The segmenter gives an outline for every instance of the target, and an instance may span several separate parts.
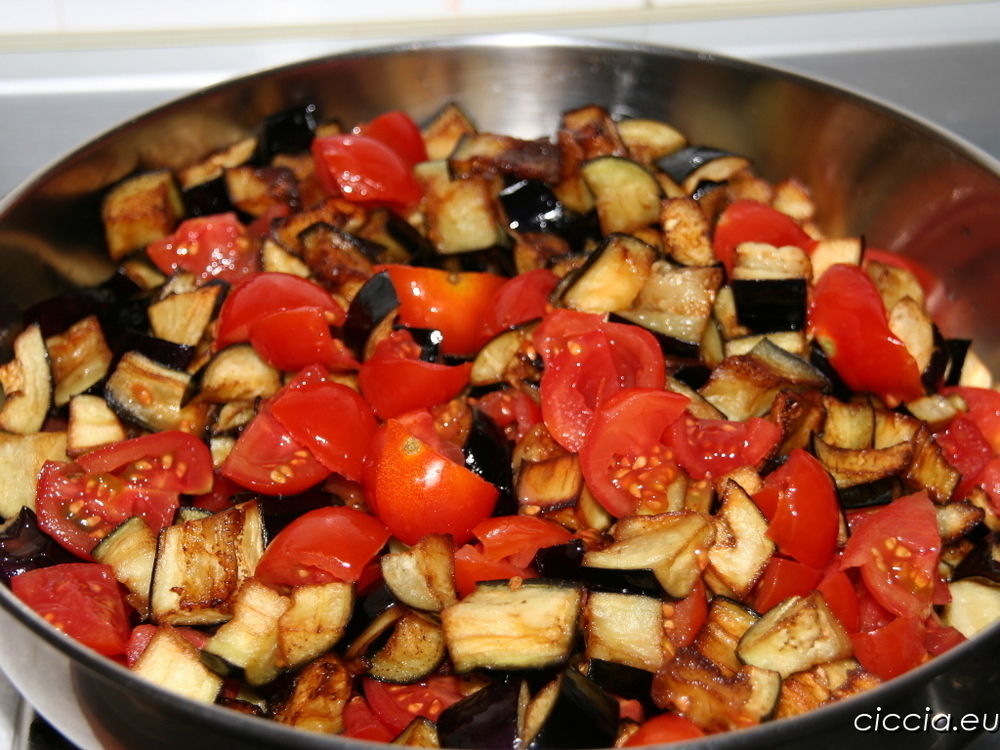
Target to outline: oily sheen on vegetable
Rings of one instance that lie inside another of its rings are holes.
[[[666,122],[613,118],[599,103],[566,111],[556,133],[533,141],[480,130],[456,105],[447,104],[422,127],[398,110],[356,124],[318,118],[312,106],[267,117],[255,134],[180,170],[134,174],[109,190],[100,212],[115,273],[97,287],[74,290],[27,310],[9,362],[0,367],[0,470],[17,478],[0,497],[0,572],[15,594],[54,627],[172,692],[306,730],[415,746],[483,749],[630,746],[692,739],[785,719],[876,687],[963,642],[1000,614],[1000,399],[971,342],[952,339],[933,322],[937,281],[911,261],[820,230],[809,190],[793,177],[768,183],[745,158],[688,140]]]

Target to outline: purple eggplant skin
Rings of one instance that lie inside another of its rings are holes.
[[[558,232],[566,227],[570,219],[562,203],[556,196],[550,187],[538,179],[521,179],[505,187],[498,195],[507,217],[509,228],[519,232]]]
[[[639,326],[653,335],[665,358],[677,365],[689,364],[693,365],[700,362],[700,342],[691,342],[682,340],[645,327]],[[629,325],[640,325],[634,321],[621,315],[611,312],[608,317],[609,321]]]
[[[968,339],[946,339],[945,344],[949,354],[949,365],[945,380],[945,386],[959,386],[963,367],[972,342]]]
[[[929,393],[937,392],[943,385],[951,366],[951,353],[946,340],[936,325],[933,325],[933,336],[934,346],[930,360],[921,375],[921,381],[925,389]]]
[[[188,216],[195,217],[212,215],[236,210],[229,195],[224,174],[215,178],[182,190],[182,197]]]
[[[636,700],[642,704],[649,716],[660,711],[652,701],[651,694],[654,674],[640,668],[599,659],[591,659],[588,663],[587,676],[607,692],[622,698]]]
[[[819,370],[829,381],[831,394],[842,401],[848,401],[852,398],[853,393],[833,367],[826,354],[817,342],[813,341],[811,345],[809,360],[811,364]]]
[[[521,681],[510,676],[503,680],[498,680],[453,704],[440,713],[436,723],[441,747],[477,750],[502,750],[515,747],[518,737],[518,721]]]
[[[581,750],[587,748],[608,748],[614,746],[620,717],[620,705],[617,699],[605,691],[594,682],[573,668],[567,668],[560,677],[558,693],[548,714],[543,720],[540,728],[527,746],[526,750]]]
[[[800,330],[806,325],[807,285],[805,278],[790,278],[788,279],[734,279],[731,283],[739,323],[757,334]]]
[[[371,277],[361,288],[350,303],[343,328],[343,338],[345,343],[358,358],[362,357],[365,345],[374,328],[387,316],[399,307],[400,300],[387,271],[383,270]]]
[[[440,330],[434,329],[416,328],[401,326],[394,326],[394,330],[404,330],[409,332],[414,342],[419,346],[421,351],[420,360],[427,362],[436,364],[442,362],[441,348],[441,344],[443,340],[443,335]]]
[[[274,157],[279,154],[295,154],[308,151],[314,137],[317,123],[316,118],[317,105],[311,103],[276,113],[265,118],[262,124],[255,156],[255,162],[262,165],[269,165]]]
[[[866,508],[885,505],[903,494],[901,485],[896,477],[886,477],[875,481],[837,490],[837,496],[841,507],[846,510]]]
[[[582,563],[586,551],[583,541],[579,539],[575,539],[565,544],[557,545],[541,549],[535,555],[534,564],[540,575],[545,578],[580,580]]]
[[[664,594],[663,589],[652,570],[646,569],[616,569],[581,566],[579,570],[578,578],[589,590],[594,591],[651,596],[658,597]]]
[[[129,329],[124,332],[115,343],[110,371],[114,369],[123,354],[129,351],[136,351],[165,366],[177,370],[185,370],[195,355],[195,347],[171,342],[166,340],[151,336]]]
[[[952,580],[958,580],[966,578],[978,578],[985,579],[994,584],[1000,585],[1000,564],[994,555],[1000,554],[1000,536],[995,532],[991,532],[978,539],[973,549],[969,551],[955,568],[952,574]]]
[[[733,155],[732,153],[718,149],[701,146],[687,146],[671,153],[661,158],[656,162],[656,166],[665,172],[676,183],[680,184],[694,171],[711,161]]]
[[[0,579],[9,586],[11,578],[34,569],[70,562],[80,561],[38,528],[36,513],[29,508],[23,507],[17,516],[0,533]]]
[[[496,487],[500,494],[493,515],[515,515],[518,509],[514,489],[514,480],[512,468],[512,447],[503,430],[487,415],[479,409],[473,409],[473,419],[463,449],[466,467]]]

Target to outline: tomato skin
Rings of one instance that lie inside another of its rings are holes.
[[[863,251],[862,268],[866,268],[873,261],[908,271],[915,276],[923,292],[929,309],[934,310],[934,304],[945,292],[943,282],[918,261],[913,258],[886,250],[867,247]]]
[[[675,603],[673,614],[670,619],[673,626],[666,635],[674,647],[678,649],[692,644],[707,619],[708,611],[708,603],[706,589],[700,576],[696,581],[692,590],[685,598]]]
[[[910,618],[898,617],[889,623],[879,628],[850,635],[854,651],[855,657],[863,668],[887,680],[909,671],[923,663],[927,657],[927,652],[923,645],[925,630],[921,622]]]
[[[327,194],[342,197],[350,202],[386,204],[402,208],[414,207],[421,199],[422,191],[407,162],[389,146],[374,137],[350,134],[338,134],[313,139],[311,150],[320,183]]]
[[[365,452],[378,427],[374,412],[362,396],[347,386],[329,380],[316,383],[308,383],[294,389],[283,392],[271,405],[271,412],[295,441],[308,448],[318,461],[328,469],[354,481],[361,480]]]
[[[834,559],[823,573],[823,576],[816,588],[823,596],[826,603],[848,633],[854,633],[860,631],[860,607],[855,587],[846,572],[840,569],[840,559]]]
[[[503,331],[542,317],[552,308],[548,299],[560,279],[549,269],[540,268],[522,273],[508,280],[496,290],[490,302],[490,309],[484,320],[484,326],[487,337],[492,337]]]
[[[39,527],[66,549],[85,560],[92,560],[91,551],[112,530],[133,515],[140,515],[155,533],[171,523],[176,509],[179,505],[179,498],[176,492],[154,488],[132,487],[121,478],[111,473],[87,474],[76,464],[50,461],[44,464],[39,474],[36,497],[36,508]]]
[[[90,563],[67,563],[25,572],[11,579],[12,592],[52,625],[85,645],[106,656],[117,656],[125,653],[130,631],[125,603],[110,566]]]
[[[210,638],[208,634],[193,628],[172,626],[168,624],[159,626],[146,623],[133,627],[126,645],[125,652],[125,663],[131,668],[142,654],[157,631],[164,627],[173,629],[179,633],[198,650],[204,648]]]
[[[661,441],[665,431],[681,417],[690,401],[686,397],[669,391],[644,388],[626,388],[608,399],[595,413],[592,427],[579,452],[581,467],[587,486],[605,509],[616,517],[631,515],[643,501],[648,505],[664,500],[651,492],[648,497],[636,497],[627,484],[631,482],[641,489],[647,484],[676,478],[680,473],[666,455],[668,450]],[[632,464],[642,456],[648,458],[658,454],[659,466],[645,467],[622,478],[616,476],[619,469]]]
[[[874,393],[892,408],[903,402],[923,396],[923,388],[917,364],[904,345],[890,330],[883,302],[874,283],[863,270],[856,266],[837,264],[830,267],[813,286],[808,313],[808,328],[824,351],[832,367],[853,391]]]
[[[411,354],[394,345],[394,341],[401,335],[410,336],[404,331],[396,331],[378,346],[373,354],[361,364],[358,374],[358,384],[361,392],[371,405],[380,419],[385,420],[394,418],[415,410],[428,408],[447,402],[456,396],[468,385],[472,366],[471,362],[454,365],[437,364],[420,360],[416,352]]]
[[[977,478],[994,456],[994,451],[974,421],[968,416],[960,414],[951,421],[946,429],[933,434],[935,441],[941,449],[945,458],[951,466],[959,471],[962,477],[953,494],[955,499],[964,499],[977,483]]]
[[[430,533],[451,534],[457,546],[471,540],[473,527],[492,513],[499,493],[495,487],[465,467],[451,460],[415,435],[400,421],[390,418],[375,437],[367,457],[363,481],[365,495],[374,511],[396,538],[408,545],[414,544]]]
[[[250,344],[269,365],[286,372],[293,372],[314,364],[322,365],[331,371],[355,370],[359,366],[353,355],[341,340],[332,336],[326,314],[319,308],[299,308],[276,312],[264,318],[254,326],[250,335]]]
[[[488,560],[495,561],[507,558],[514,565],[520,568],[529,567],[539,549],[567,543],[573,539],[573,534],[556,522],[538,517],[519,515],[487,518],[472,528],[473,535],[482,545],[483,554]]]
[[[386,144],[411,167],[421,162],[426,161],[428,157],[424,141],[419,128],[413,120],[403,112],[398,110],[390,110],[355,128],[354,132],[380,141]]]
[[[187,219],[180,224],[173,234],[155,241],[146,247],[147,255],[160,270],[168,275],[179,269],[191,272],[202,280],[219,279],[234,283],[259,270],[259,257],[251,242],[246,229],[233,212]]]
[[[398,685],[380,682],[369,677],[365,677],[362,682],[365,696],[373,712],[383,724],[396,734],[401,733],[416,717],[424,717],[434,722],[443,710],[465,697],[460,690],[458,678],[452,675],[433,675],[426,680],[410,685]]]
[[[597,409],[617,392],[627,388],[663,389],[665,382],[665,366],[660,348],[652,334],[637,326],[605,322],[601,316],[560,309],[545,316],[532,335],[532,341],[543,360],[544,368],[540,384],[541,404],[543,420],[552,435],[561,446],[572,452],[579,452],[590,429]]]
[[[763,488],[753,497],[770,522],[768,535],[776,544],[781,553],[817,570],[823,569],[832,558],[838,537],[840,520],[840,508],[833,481],[818,460],[803,449],[794,449],[784,464],[765,478]]]
[[[844,550],[841,565],[842,569],[859,566],[864,582],[874,598],[884,607],[898,617],[924,619],[930,613],[939,576],[937,568],[941,542],[937,527],[935,510],[925,491],[894,500],[863,519],[851,535]]]
[[[679,714],[671,713],[663,713],[648,719],[623,743],[622,747],[632,747],[655,744],[661,744],[705,737],[704,731],[689,719]]]
[[[727,206],[720,216],[715,228],[713,238],[713,250],[716,258],[725,265],[728,275],[732,274],[736,247],[743,242],[758,242],[780,247],[789,245],[799,247],[809,252],[815,247],[816,241],[809,237],[801,227],[789,216],[765,204],[751,200],[738,200]]]
[[[482,552],[481,545],[465,544],[456,550],[454,557],[454,569],[456,589],[460,597],[464,597],[473,592],[479,582],[517,578],[527,579],[539,577],[532,569],[519,567],[506,559],[491,560]]]
[[[249,341],[254,327],[264,319],[276,313],[303,308],[317,308],[323,311],[328,325],[337,326],[342,324],[346,318],[346,312],[326,291],[314,283],[291,274],[276,272],[260,272],[230,290],[219,312],[214,348],[218,350],[231,344]]]
[[[782,431],[778,426],[762,418],[754,417],[744,422],[719,419],[698,419],[688,414],[670,427],[665,442],[674,449],[677,462],[694,479],[718,477],[745,466],[756,466],[772,452],[782,438]]]
[[[357,582],[370,562],[389,540],[389,530],[374,516],[346,506],[332,506],[310,510],[294,520],[277,534],[267,547],[256,568],[254,576],[263,583],[277,589],[307,584],[320,584],[336,581]]]
[[[123,441],[91,451],[78,457],[75,462],[88,473],[97,474],[115,472],[125,467],[124,479],[134,486],[167,490],[185,494],[204,494],[212,489],[213,473],[211,453],[203,441],[187,432],[175,430],[154,433]]]
[[[436,329],[442,333],[441,350],[443,354],[463,356],[476,353],[491,335],[484,327],[482,322],[492,311],[494,294],[508,281],[503,277],[488,273],[468,272],[452,272],[430,268],[392,264],[380,267],[388,272],[400,302],[399,319],[403,325],[412,328]]]
[[[773,556],[769,562],[761,579],[756,588],[753,604],[755,610],[763,614],[787,598],[793,596],[805,596],[818,587],[824,572],[790,559]]]

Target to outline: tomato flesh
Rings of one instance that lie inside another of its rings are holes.
[[[123,471],[118,475],[131,485],[172,491],[184,494],[203,494],[212,489],[213,473],[211,454],[203,441],[187,432],[175,430],[154,433],[123,441],[83,454],[76,459],[76,463],[88,473],[97,474]]]
[[[181,223],[172,235],[156,240],[147,247],[146,253],[162,272],[170,274],[179,269],[191,272],[203,280],[220,279],[234,284],[259,270],[258,254],[251,242],[246,229],[232,212],[189,219]]]
[[[482,543],[484,557],[494,561],[506,558],[514,565],[521,568],[527,567],[540,549],[566,543],[573,539],[573,535],[563,526],[553,521],[537,517],[519,515],[485,519],[473,528],[473,536]]]
[[[408,163],[389,146],[374,137],[350,134],[338,134],[314,139],[311,148],[318,178],[325,191],[331,195],[338,195],[351,202],[386,204],[405,209],[416,205],[420,200],[422,191]]]
[[[774,423],[754,416],[745,422],[717,419],[699,419],[687,414],[683,419],[678,420],[670,427],[666,442],[674,450],[677,462],[694,480],[721,476],[744,466],[755,466],[765,459],[776,447],[782,436],[781,430]]]
[[[443,710],[464,697],[459,687],[458,677],[450,675],[434,675],[423,681],[408,685],[400,685],[385,683],[366,677],[363,681],[364,693],[372,710],[382,723],[397,735],[417,717],[423,717],[435,722]]]
[[[106,656],[117,656],[125,653],[130,631],[124,600],[110,566],[90,563],[67,563],[28,571],[11,579],[12,592],[53,626],[87,646]]]

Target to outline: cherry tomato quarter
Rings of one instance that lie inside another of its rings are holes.
[[[168,275],[177,270],[189,271],[202,280],[220,279],[232,283],[237,283],[260,269],[259,255],[242,223],[232,212],[184,220],[177,228],[173,234],[151,243],[146,250],[148,256],[161,271]]]
[[[713,237],[713,250],[716,257],[726,268],[728,274],[732,275],[735,251],[738,245],[744,242],[754,242],[768,244],[776,247],[794,246],[810,252],[815,246],[816,242],[789,216],[765,204],[751,200],[738,200],[726,207],[717,222]]]
[[[703,479],[722,476],[744,466],[755,467],[772,453],[782,438],[781,429],[771,422],[754,416],[745,422],[717,419],[698,419],[688,414],[671,425],[666,441],[674,450],[677,462],[693,479]]]
[[[352,202],[391,205],[403,211],[414,206],[421,200],[422,191],[408,163],[389,146],[374,137],[350,134],[338,134],[314,139],[311,148],[318,178],[327,194],[341,197]]]
[[[423,138],[419,128],[413,120],[403,112],[398,110],[392,110],[381,114],[355,128],[354,132],[380,141],[390,147],[411,168],[417,164],[427,160],[427,153]]]

